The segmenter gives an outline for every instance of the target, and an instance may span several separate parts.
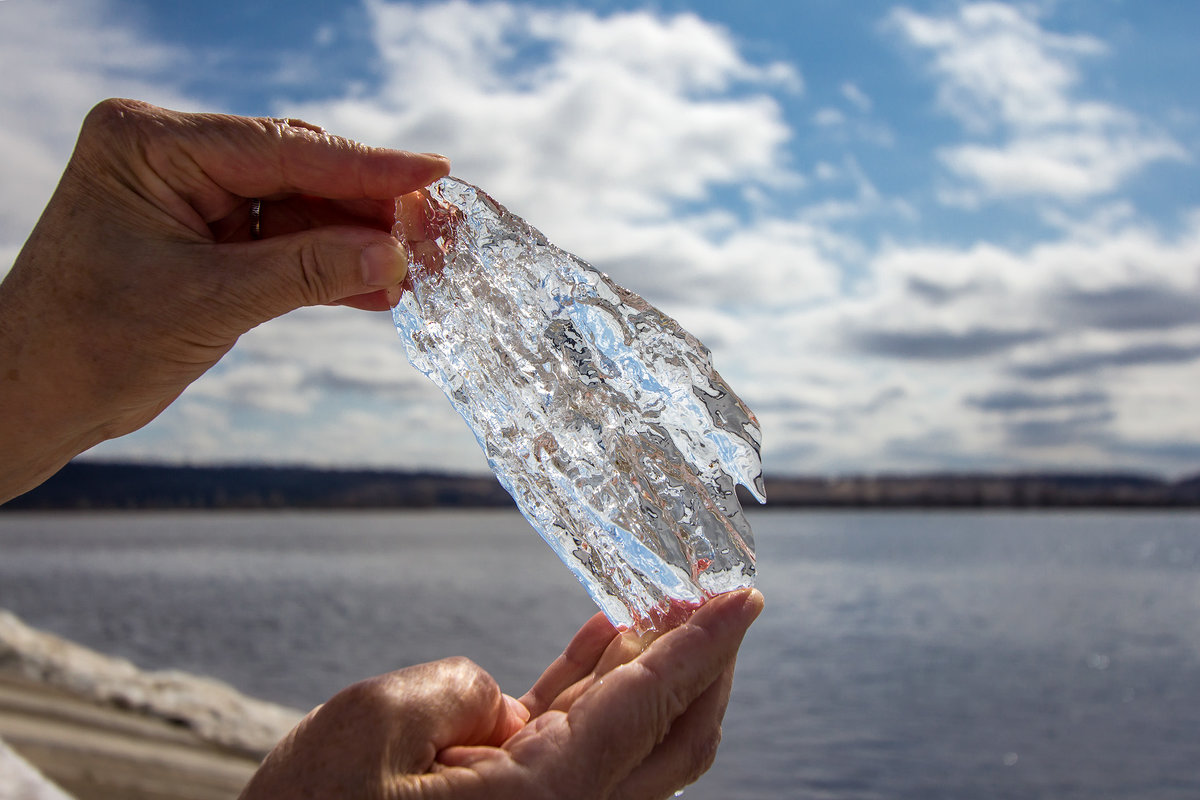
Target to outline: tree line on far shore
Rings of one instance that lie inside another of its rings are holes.
[[[231,509],[344,509],[511,508],[515,503],[493,476],[377,470],[338,470],[289,466],[181,466],[80,460],[71,463],[43,485],[1,506],[0,510]],[[1065,473],[977,474],[929,474],[826,477],[766,476],[769,508],[943,508],[1200,507],[1200,474],[1177,482],[1138,473]],[[747,493],[741,493],[744,507],[758,507]]]

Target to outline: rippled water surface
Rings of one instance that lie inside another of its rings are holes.
[[[718,764],[685,798],[922,798],[1200,798],[1200,515],[1137,513],[799,513],[767,511],[752,514],[767,609],[745,643]],[[359,677],[447,655],[467,654],[492,671],[509,692],[521,693],[595,607],[516,512],[430,513],[0,515],[0,603],[32,622],[150,667],[172,666],[217,675],[250,692],[306,708]]]

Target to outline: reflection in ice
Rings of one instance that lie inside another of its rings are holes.
[[[420,232],[397,226],[400,239],[429,239],[413,249],[409,285],[393,315],[411,363],[440,386],[474,432],[494,472],[527,517],[614,623],[641,631],[670,627],[706,597],[754,583],[755,565],[752,535],[734,490],[739,482],[764,502],[757,420],[712,368],[708,350],[670,318],[584,262],[550,244],[543,235],[472,185],[448,177],[430,188],[427,218]]]

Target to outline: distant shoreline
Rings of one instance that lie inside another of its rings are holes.
[[[414,471],[355,469],[328,469],[294,466],[186,466],[81,460],[69,464],[44,484],[0,507],[0,511],[336,509],[430,509],[513,508],[514,502],[493,476]],[[1093,473],[1044,473],[995,474],[933,473],[924,474],[827,477],[767,476],[768,509],[1037,508],[1200,508],[1200,474],[1177,482],[1134,472]],[[759,507],[746,493],[741,496],[744,507]]]

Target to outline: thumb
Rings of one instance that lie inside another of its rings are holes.
[[[224,290],[232,292],[244,309],[249,328],[304,306],[321,305],[398,286],[408,273],[408,258],[405,250],[391,235],[367,228],[333,226],[314,229],[253,242],[218,246],[223,255]]]
[[[274,748],[243,793],[241,798],[328,797],[401,797],[400,786],[433,769],[438,753],[450,747],[495,744],[502,720],[516,712],[491,676],[467,658],[452,658],[409,667],[352,684],[315,710]]]

